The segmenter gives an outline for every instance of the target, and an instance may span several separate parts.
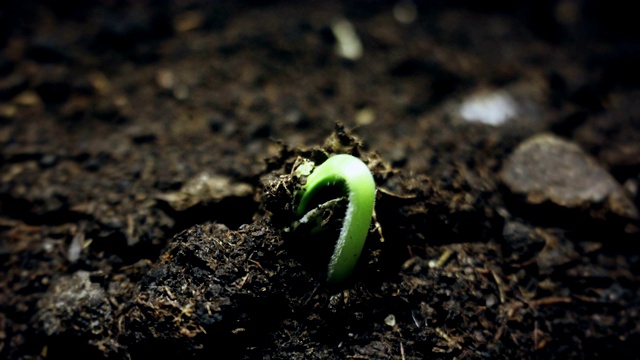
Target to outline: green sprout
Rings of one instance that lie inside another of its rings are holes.
[[[342,154],[331,157],[315,169],[307,178],[306,184],[302,187],[301,198],[297,211],[298,216],[306,215],[300,221],[301,223],[308,222],[307,216],[312,212],[307,212],[307,208],[310,202],[323,188],[337,185],[341,185],[348,203],[342,226],[328,268],[327,282],[332,283],[339,283],[346,279],[352,272],[360,256],[372,219],[375,197],[375,184],[371,172],[361,160],[351,155]]]

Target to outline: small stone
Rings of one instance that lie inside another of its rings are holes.
[[[493,294],[489,294],[486,298],[485,300],[485,304],[488,308],[492,307],[498,303],[498,301],[497,297]]]
[[[560,206],[570,208],[588,208],[597,204],[603,204],[617,215],[628,218],[638,219],[638,212],[615,179],[590,156],[583,151],[576,144],[549,134],[542,134],[529,138],[519,145],[507,160],[500,175],[502,180],[513,193],[525,195],[527,203],[534,204],[539,204],[549,201]]]
[[[363,47],[355,28],[349,21],[343,18],[335,20],[331,25],[331,29],[336,40],[336,50],[338,55],[348,60],[355,61],[362,57]]]
[[[389,314],[384,320],[384,321],[387,326],[394,327],[396,324],[396,319],[394,315],[393,314]]]
[[[519,110],[516,102],[511,95],[504,91],[499,91],[475,94],[465,99],[460,106],[459,111],[459,115],[465,120],[469,122],[477,122],[497,126],[502,124],[517,117]]]
[[[358,126],[361,126],[368,125],[374,122],[376,115],[374,110],[370,108],[366,107],[358,111],[355,115],[355,121]]]

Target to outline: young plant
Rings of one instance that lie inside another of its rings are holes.
[[[375,183],[371,173],[365,164],[359,159],[350,155],[343,154],[333,156],[317,167],[313,171],[307,178],[306,184],[302,186],[300,203],[297,208],[297,216],[311,213],[307,208],[311,200],[325,187],[341,184],[348,202],[340,233],[328,266],[328,283],[338,283],[344,280],[351,274],[360,256],[371,223],[375,198]],[[300,220],[301,224],[307,221],[306,215]]]

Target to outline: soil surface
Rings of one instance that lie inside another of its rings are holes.
[[[0,359],[67,359],[70,352],[82,358],[142,359],[154,356],[236,359],[545,359],[639,358],[640,350],[640,117],[639,34],[633,14],[615,1],[445,2],[339,2],[67,1],[48,3],[33,1],[0,4]],[[296,191],[304,180],[294,174],[302,158],[319,163],[340,152],[361,158],[372,171],[377,187],[374,221],[357,268],[345,284],[326,284],[326,268],[342,215],[333,213],[321,235],[294,228]]]

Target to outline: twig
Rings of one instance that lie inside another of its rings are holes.
[[[504,288],[505,285],[503,281],[500,277],[495,271],[491,270],[491,272],[496,283],[499,291],[500,302],[505,304],[506,300],[506,296]]]

